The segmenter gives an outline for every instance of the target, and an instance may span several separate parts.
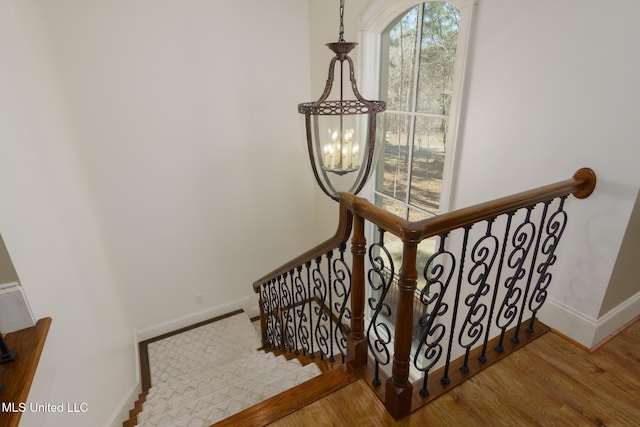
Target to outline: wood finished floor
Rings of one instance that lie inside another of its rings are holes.
[[[276,427],[321,426],[512,426],[590,426],[629,427],[640,426],[640,320],[634,323],[606,344],[591,354],[553,333],[548,333],[406,418],[397,422],[391,418],[363,380],[354,383],[329,396],[271,424]]]

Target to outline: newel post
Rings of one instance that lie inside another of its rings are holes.
[[[364,219],[354,214],[353,219],[352,258],[351,303],[351,334],[347,344],[347,362],[351,368],[360,368],[366,366],[367,362],[367,343],[365,335],[364,326],[365,288],[365,266],[366,240],[364,232]]]
[[[410,354],[412,339],[413,311],[413,302],[417,281],[416,260],[417,244],[404,242],[403,251],[403,258],[398,280],[399,296],[395,329],[395,336],[392,375],[386,383],[385,406],[388,412],[397,420],[411,413],[412,385],[409,380]]]

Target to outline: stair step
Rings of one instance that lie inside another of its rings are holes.
[[[257,353],[254,358],[245,358],[235,363],[225,365],[224,371],[215,371],[220,374],[203,380],[197,379],[190,383],[186,382],[181,382],[177,384],[167,384],[158,390],[150,389],[145,410],[154,405],[162,404],[175,406],[179,404],[179,400],[191,399],[199,396],[222,392],[227,388],[242,382],[251,382],[257,379],[273,377],[283,378],[294,375],[300,370],[301,366],[298,361],[287,361],[283,358],[266,358]]]
[[[156,386],[151,387],[148,391],[149,395],[148,399],[159,394],[166,394],[168,390],[175,390],[185,394],[187,389],[197,389],[201,387],[205,387],[211,384],[219,384],[231,375],[231,379],[233,379],[232,373],[238,364],[248,364],[252,363],[258,365],[270,363],[277,356],[267,353],[254,351],[253,353],[246,354],[234,361],[226,363],[220,366],[213,366],[198,372],[194,372],[169,382],[162,383]]]
[[[324,397],[362,378],[364,374],[364,370],[354,370],[341,363],[331,371],[316,377],[305,383],[289,389],[283,392],[222,420],[214,425],[217,427],[260,426],[269,424],[300,408]]]
[[[189,419],[189,426],[201,419],[206,420],[207,426],[305,381],[320,375],[320,371],[314,364],[302,367],[298,364],[280,360],[275,367],[273,363],[266,367],[266,371],[256,373],[258,369],[236,376],[234,381],[227,383],[212,383],[210,387],[191,390],[186,395],[176,394],[157,397],[153,400],[146,400],[143,413],[138,416],[141,426],[154,425],[154,426],[171,425],[180,426],[183,419]]]
[[[314,363],[310,363],[307,358],[255,350],[261,346],[260,337],[246,314],[242,313],[149,344],[151,385],[144,399],[139,399],[125,426],[158,427],[164,426],[179,427],[208,426],[295,386],[320,375],[323,371]]]
[[[143,411],[143,405],[146,399],[148,392],[143,392],[139,394],[138,400],[135,403],[133,409],[129,411],[129,419],[123,422],[123,427],[133,427],[137,425],[137,417],[139,413]]]
[[[311,355],[300,353],[297,356],[295,353],[285,352],[279,349],[274,349],[262,348],[262,351],[273,354],[277,356],[283,356],[290,360],[297,360],[304,366],[312,363],[317,365],[323,373],[330,371],[342,365],[342,360],[340,356],[335,361],[331,361],[325,356],[321,352],[317,352]]]
[[[252,352],[261,345],[261,340],[247,315],[243,313],[238,314],[161,340],[153,342],[148,345],[149,360],[151,375],[151,385],[155,386],[161,383],[170,382],[183,376],[210,368],[212,362],[218,366],[231,362],[241,356]]]

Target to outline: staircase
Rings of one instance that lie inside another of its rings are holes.
[[[222,421],[219,426],[265,425],[359,379],[365,379],[393,419],[401,419],[536,339],[549,329],[536,319],[547,297],[558,257],[556,250],[569,220],[565,202],[570,194],[581,200],[589,196],[597,184],[594,171],[583,167],[569,179],[412,223],[351,194],[341,193],[339,223],[334,236],[276,269],[252,284],[260,300],[261,338],[244,313],[148,344],[152,386],[132,411],[132,421],[123,426],[206,426]],[[401,260],[394,260],[385,242],[385,233],[402,242]],[[418,256],[418,244],[431,239],[429,256]],[[368,243],[365,223],[376,233]],[[303,366],[297,359],[321,361]],[[351,239],[351,254],[346,254],[347,240]],[[263,353],[256,348],[271,349],[272,353]]]
[[[284,356],[257,350],[261,346],[260,338],[247,315],[243,312],[232,316],[149,344],[148,348],[152,387],[148,390],[141,411],[137,416],[137,425],[147,427],[208,426],[317,376],[322,372],[314,362],[303,366],[297,358],[288,359]]]

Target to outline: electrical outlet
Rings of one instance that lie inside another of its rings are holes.
[[[203,302],[203,297],[204,299],[203,295],[196,295],[195,298],[195,303],[198,304],[202,304]]]

